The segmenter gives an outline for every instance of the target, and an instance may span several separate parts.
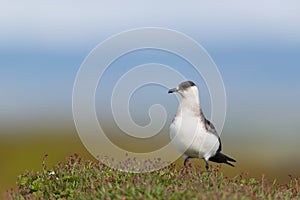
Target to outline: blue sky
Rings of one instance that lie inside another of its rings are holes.
[[[300,14],[298,1],[250,1],[246,2],[232,1],[221,2],[213,1],[191,1],[187,3],[175,3],[171,1],[153,1],[149,2],[129,1],[125,3],[121,1],[111,1],[107,3],[96,1],[83,2],[77,1],[18,1],[3,1],[0,10],[0,73],[1,126],[13,130],[16,123],[28,128],[38,120],[41,124],[54,123],[61,123],[61,118],[72,120],[71,106],[72,90],[77,71],[86,56],[97,44],[112,35],[132,28],[145,27],[161,27],[173,29],[184,33],[193,38],[205,48],[217,65],[223,78],[227,94],[228,109],[226,122],[230,129],[234,129],[233,124],[239,124],[241,128],[249,123],[258,125],[256,132],[270,132],[274,131],[279,135],[284,131],[288,130],[294,134],[299,130],[300,109],[298,104],[300,97],[300,82],[299,78],[300,70]],[[205,90],[202,96],[204,104],[209,107],[209,101]],[[164,62],[173,63],[172,59],[166,57]],[[160,89],[150,88],[149,91],[160,91]],[[137,93],[136,97],[142,97],[144,93]],[[148,62],[152,59],[146,58],[143,62]],[[118,73],[117,67],[112,73]],[[205,111],[209,117],[209,108]],[[175,114],[170,111],[170,118]],[[286,126],[279,126],[282,122]],[[145,105],[151,103],[145,101]]]

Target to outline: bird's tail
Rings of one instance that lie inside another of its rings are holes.
[[[215,156],[211,157],[209,160],[213,162],[220,163],[224,163],[229,165],[233,167],[234,167],[234,165],[228,162],[236,162],[236,160],[225,155],[220,152],[217,152]]]

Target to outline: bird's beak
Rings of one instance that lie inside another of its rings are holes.
[[[167,92],[170,93],[178,92],[178,89],[176,88],[172,88],[174,89],[171,89]]]

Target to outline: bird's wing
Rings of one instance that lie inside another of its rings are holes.
[[[208,120],[204,117],[205,127],[207,131],[213,134],[218,138],[219,142],[219,147],[217,151],[218,152],[220,152],[222,148],[221,141],[219,136],[213,124]]]

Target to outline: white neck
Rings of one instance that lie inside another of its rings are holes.
[[[178,115],[179,113],[182,115],[196,116],[200,116],[200,111],[201,107],[200,106],[200,102],[199,98],[198,89],[195,87],[193,87],[181,94],[182,98],[181,102],[178,109]]]

